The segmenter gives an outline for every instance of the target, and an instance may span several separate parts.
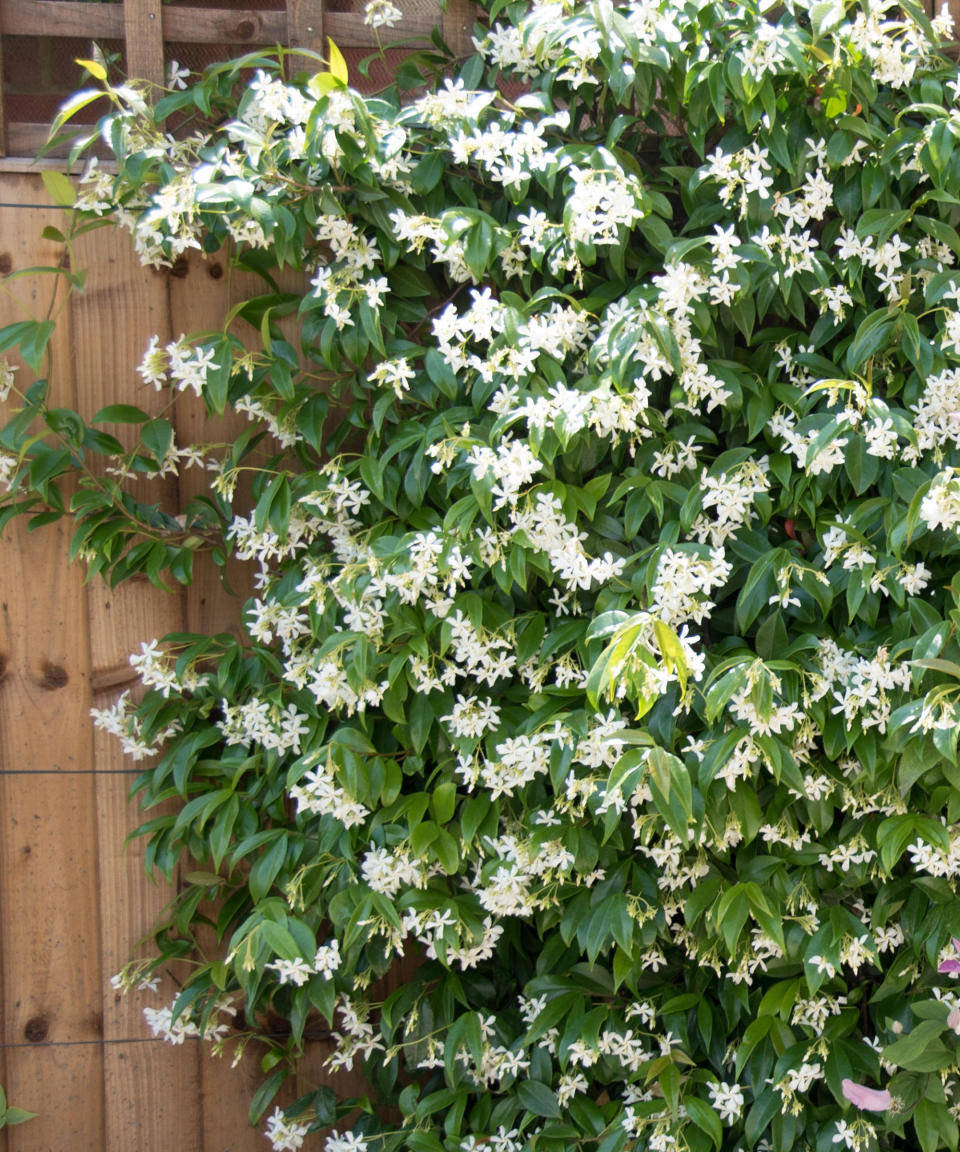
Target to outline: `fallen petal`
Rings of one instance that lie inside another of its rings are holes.
[[[884,1111],[890,1108],[892,1098],[889,1090],[877,1090],[856,1083],[849,1079],[843,1079],[842,1084],[842,1090],[844,1097],[858,1108],[863,1110],[878,1111]]]

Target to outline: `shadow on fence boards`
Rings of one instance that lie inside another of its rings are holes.
[[[218,1061],[194,1039],[177,1048],[151,1037],[141,1009],[171,1002],[177,973],[164,975],[159,992],[122,997],[109,983],[166,905],[170,892],[145,876],[139,844],[123,842],[141,818],[126,796],[136,770],[113,738],[91,728],[89,708],[110,706],[133,679],[128,657],[143,642],[172,631],[236,629],[241,601],[223,591],[214,567],[199,565],[194,584],[177,595],[134,580],[112,591],[68,562],[69,526],[64,522],[31,534],[16,520],[0,539],[0,1078],[11,1104],[39,1113],[38,1119],[0,1131],[0,1152],[261,1152],[267,1143],[247,1122],[247,1105],[261,1078],[256,1047],[232,1070],[230,1052]],[[128,74],[160,82],[171,58],[193,67],[278,41],[322,52],[329,34],[353,61],[374,47],[372,32],[362,24],[362,0],[274,0],[243,10],[236,5],[193,7],[154,0],[90,3],[73,0],[0,0],[0,41],[4,71],[0,173],[0,276],[61,261],[61,246],[40,237],[43,227],[61,222],[32,161],[59,100],[80,80],[73,57],[89,55],[91,38],[118,53]],[[203,258],[197,252],[160,271],[139,267],[127,235],[101,229],[79,240],[75,263],[89,272],[85,288],[59,316],[51,348],[52,404],[74,408],[87,418],[107,403],[126,402],[154,412],[162,399],[135,372],[151,335],[165,343],[183,333],[220,327],[228,302],[263,290],[251,277],[225,275],[221,254]],[[470,5],[451,0],[444,15],[432,0],[404,0],[403,36],[428,34],[438,18],[450,46],[469,51]],[[0,297],[0,326],[46,311],[53,276],[18,277]],[[231,417],[212,421],[192,398],[180,397],[173,418],[182,442],[232,439]],[[310,1041],[301,1072],[280,1097],[281,1103],[332,1079],[322,1066],[331,1043]],[[170,502],[189,500],[204,480],[190,471],[171,481]],[[340,1073],[335,1083],[348,1094],[363,1089],[358,1080]]]

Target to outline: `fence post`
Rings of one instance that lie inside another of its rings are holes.
[[[443,38],[452,51],[459,57],[464,57],[472,54],[473,50],[472,36],[474,5],[468,0],[446,0],[441,23]]]
[[[323,0],[287,0],[287,45],[291,48],[303,48],[322,54],[324,50],[324,33]],[[313,72],[318,70],[317,63],[309,58],[298,56],[288,57],[287,75],[291,76],[300,68]]]
[[[123,0],[125,49],[125,61],[128,78],[146,80],[162,86],[165,82],[161,0]]]

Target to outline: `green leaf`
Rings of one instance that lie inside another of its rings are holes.
[[[250,1125],[257,1125],[273,1101],[277,1093],[289,1074],[289,1069],[285,1067],[279,1067],[258,1087],[251,1100],[248,1115]]]
[[[434,788],[430,801],[430,808],[435,820],[443,825],[452,819],[456,807],[457,795],[457,785],[451,781],[446,781]]]
[[[944,1030],[944,1022],[936,1020],[926,1020],[916,1025],[911,1032],[886,1046],[883,1052],[883,1058],[893,1064],[908,1071],[921,1072],[932,1072],[941,1070],[952,1064],[955,1058],[953,1050],[947,1047],[940,1038]]]
[[[523,1079],[518,1082],[516,1086],[517,1097],[524,1108],[535,1115],[550,1118],[557,1118],[562,1114],[556,1094],[548,1087],[539,1081]]]
[[[705,1101],[689,1094],[684,1097],[684,1104],[689,1116],[696,1126],[708,1135],[715,1148],[720,1149],[723,1133],[720,1119],[713,1107]]]
[[[845,363],[848,370],[853,372],[888,345],[893,337],[897,317],[891,313],[887,307],[874,312],[860,324],[854,337],[846,352]]]
[[[26,363],[37,373],[41,372],[41,367],[47,345],[55,329],[55,322],[51,321],[34,321],[24,322],[24,327],[19,338],[20,352]]]
[[[759,1017],[748,1025],[743,1034],[743,1038],[736,1051],[736,1073],[738,1078],[755,1048],[768,1036],[773,1026],[774,1020],[772,1016],[767,1015]]]
[[[689,825],[693,818],[693,795],[690,774],[684,763],[678,757],[655,745],[649,752],[647,761],[650,771],[650,784],[655,806],[671,828],[684,843],[689,839]]]
[[[928,1099],[922,1097],[917,1103],[913,1116],[913,1121],[922,1152],[936,1152],[941,1147],[939,1116],[941,1110],[946,1113],[946,1105],[939,1105]]]
[[[17,1107],[10,1107],[5,1109],[2,1114],[3,1121],[6,1125],[11,1126],[20,1124],[35,1118],[39,1114]]]
[[[483,1059],[483,1038],[478,1014],[472,1010],[458,1016],[448,1031],[444,1047],[444,1064],[448,1082],[451,1087],[455,1087],[458,1079],[458,1054],[465,1046],[477,1067],[481,1066]]]
[[[307,959],[291,933],[284,927],[272,921],[266,920],[261,923],[261,933],[263,938],[277,957],[290,961],[298,959]]]
[[[845,7],[841,0],[822,0],[822,2],[814,3],[810,9],[810,22],[815,40],[822,38],[825,34],[842,24],[846,16]]]
[[[54,169],[46,169],[41,172],[42,181],[47,192],[56,205],[67,208],[72,207],[76,200],[76,191],[70,179],[63,173]]]
[[[328,48],[329,52],[329,69],[334,78],[343,86],[347,86],[349,82],[349,76],[347,63],[341,51],[331,38],[327,37]]]
[[[102,407],[91,419],[91,423],[95,424],[102,423],[144,423],[150,419],[149,415],[139,408],[129,404],[117,403]]]

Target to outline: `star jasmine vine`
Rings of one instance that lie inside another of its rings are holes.
[[[189,581],[196,554],[249,565],[241,632],[148,639],[131,659],[143,686],[94,716],[144,768],[134,788],[152,814],[142,828],[149,865],[168,875],[186,854],[201,865],[154,934],[156,952],[119,974],[119,986],[138,989],[175,956],[195,961],[175,1001],[147,1009],[148,1026],[174,1043],[205,1036],[218,1052],[258,1035],[270,1044],[251,1118],[263,1118],[317,1023],[333,1032],[329,1070],[364,1070],[375,1105],[320,1088],[265,1120],[275,1150],[323,1144],[328,1152],[668,1152],[956,1150],[960,1136],[960,761],[960,149],[960,73],[941,47],[953,25],[911,3],[492,2],[477,9],[472,55],[455,61],[439,38],[406,60],[389,89],[358,93],[334,44],[314,76],[290,79],[281,59],[262,53],[176,80],[158,101],[89,61],[93,85],[63,109],[56,130],[95,100],[116,171],[89,158],[77,190],[47,178],[76,229],[118,223],[146,264],[164,268],[192,248],[263,276],[262,295],[234,301],[220,331],[150,340],[138,372],[144,387],[246,415],[249,428],[229,444],[181,444],[172,422],[118,402],[88,421],[56,404],[56,380],[41,379],[50,324],[28,321],[0,331],[24,365],[0,365],[0,390],[16,411],[0,434],[3,517],[74,518],[74,552],[95,575]],[[208,474],[208,493],[173,516],[126,488],[192,466]],[[375,29],[402,20],[401,6],[372,0],[364,17]],[[220,950],[201,949],[193,928],[212,918]],[[121,422],[137,430],[132,449],[98,426]],[[380,979],[402,960],[411,976],[387,994]],[[275,272],[300,269],[302,292],[280,291]]]

